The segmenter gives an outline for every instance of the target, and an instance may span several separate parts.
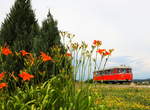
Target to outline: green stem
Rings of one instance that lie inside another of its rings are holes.
[[[108,57],[107,57],[105,62],[104,65],[103,70],[104,70],[107,62],[109,58],[109,54]]]
[[[98,68],[98,71],[100,69],[102,62],[102,61],[104,57],[103,54],[101,57],[100,64]]]

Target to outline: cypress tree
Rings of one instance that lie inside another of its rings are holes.
[[[43,51],[47,51],[47,50],[55,45],[61,45],[59,33],[57,26],[57,21],[54,20],[52,15],[51,15],[50,11],[49,11],[46,19],[42,22],[41,35],[43,41],[42,41],[44,44]]]
[[[9,14],[7,16],[2,24],[0,34],[0,44],[2,45],[6,44],[12,47],[14,47],[15,50],[19,50],[24,49],[28,51],[30,51],[32,48],[32,42],[33,38],[37,36],[39,33],[39,27],[37,23],[37,20],[35,19],[35,15],[32,9],[30,0],[16,0],[14,5],[11,9]]]

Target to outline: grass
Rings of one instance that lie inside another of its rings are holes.
[[[11,96],[6,93],[3,92],[5,91],[1,91],[0,100],[0,110],[53,110],[150,110],[150,88],[138,88],[133,86],[127,85],[121,85],[99,84],[93,84],[83,83],[85,82],[79,83],[79,82],[74,85],[70,80],[66,81],[64,80],[63,76],[57,76],[40,85],[32,86],[29,89],[28,85],[25,90],[21,90],[20,88],[17,89],[15,93],[11,95]],[[65,81],[65,83],[61,83],[64,82]]]
[[[106,109],[111,110],[150,110],[150,88],[140,88],[130,87],[124,86],[126,87],[113,85],[109,86],[110,85],[99,85],[101,84],[96,85],[96,86],[92,84],[92,91],[98,95],[94,96],[95,98],[95,103],[98,105],[104,105]]]

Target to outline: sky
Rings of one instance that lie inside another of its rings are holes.
[[[32,0],[32,7],[34,11],[39,24],[45,19],[49,9],[53,15],[54,19],[58,21],[58,28],[63,31],[67,31],[76,35],[78,41],[84,41],[89,44],[93,42],[93,40],[101,40],[103,44],[102,48],[114,48],[115,50],[109,60],[107,66],[113,66],[124,65],[131,66],[133,70],[134,79],[143,79],[150,78],[150,49],[149,51],[150,45],[150,11],[149,13],[150,8],[149,3],[150,5],[150,0]],[[16,0],[0,0],[0,24],[3,22],[6,16],[9,12],[15,1]]]

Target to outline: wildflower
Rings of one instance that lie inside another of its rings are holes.
[[[28,73],[24,72],[23,72],[17,76],[21,77],[24,81],[27,80],[31,80],[29,79],[34,78],[34,76]]]
[[[96,52],[102,55],[104,54],[105,51],[106,53],[106,49],[98,49]]]
[[[79,46],[79,44],[77,43],[72,43],[71,46],[74,50],[77,50]]]
[[[6,56],[13,53],[12,52],[9,48],[5,47],[7,48],[2,48],[2,54],[6,55]]]
[[[89,57],[93,56],[92,55],[91,52],[87,50],[86,52],[86,56]]]
[[[0,89],[8,86],[7,83],[0,83]]]
[[[114,50],[115,49],[109,49],[109,51],[111,54]]]
[[[28,54],[30,54],[24,50],[19,51],[21,52],[22,56],[24,56]]]
[[[40,52],[41,54],[41,56],[44,62],[51,60],[53,59],[45,53],[44,52]]]
[[[93,43],[94,46],[98,46],[102,45],[102,42],[98,40],[94,40]]]
[[[87,45],[86,43],[82,41],[82,43],[80,47],[81,48],[86,49],[88,47],[88,43]]]
[[[67,32],[60,31],[60,35],[63,37],[65,37],[67,33]]]
[[[71,53],[66,53],[66,56],[71,57],[72,56]]]
[[[110,55],[112,54],[108,51],[105,51],[104,54],[104,56]]]
[[[6,72],[2,72],[1,74],[0,72],[0,80],[2,80]]]

